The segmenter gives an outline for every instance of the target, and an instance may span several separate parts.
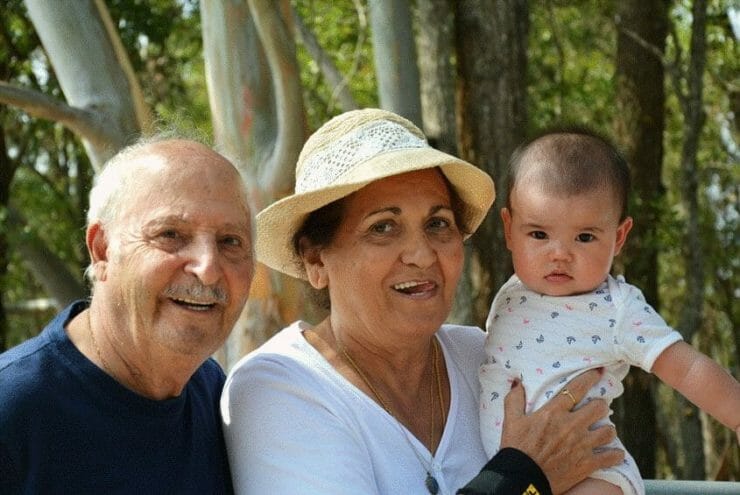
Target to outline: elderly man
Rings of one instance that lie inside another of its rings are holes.
[[[224,372],[209,356],[224,342],[246,301],[253,273],[250,216],[246,194],[237,170],[224,157],[193,141],[160,140],[140,143],[122,151],[105,166],[91,192],[86,241],[91,261],[87,274],[94,283],[91,301],[79,301],[66,308],[36,337],[0,355],[0,493],[140,493],[207,494],[232,492],[217,403],[224,383]]]

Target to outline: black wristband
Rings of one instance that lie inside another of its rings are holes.
[[[549,483],[541,468],[528,456],[519,450],[512,448],[504,448],[497,453],[483,468],[479,474],[464,487],[457,492],[460,495],[552,495]]]

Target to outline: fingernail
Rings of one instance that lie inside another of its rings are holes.
[[[519,381],[517,380],[513,380],[512,382],[511,389],[512,389],[516,388],[519,384]]]

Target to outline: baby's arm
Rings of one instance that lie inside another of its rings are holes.
[[[710,358],[695,349],[684,341],[679,341],[668,347],[656,360],[651,371],[665,383],[675,389],[700,408],[737,433],[740,442],[740,383],[731,375]]]

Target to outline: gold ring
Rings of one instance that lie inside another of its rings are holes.
[[[561,392],[560,393],[561,395],[565,395],[571,399],[573,403],[573,407],[577,406],[577,402],[573,395],[567,388],[563,388]]]

